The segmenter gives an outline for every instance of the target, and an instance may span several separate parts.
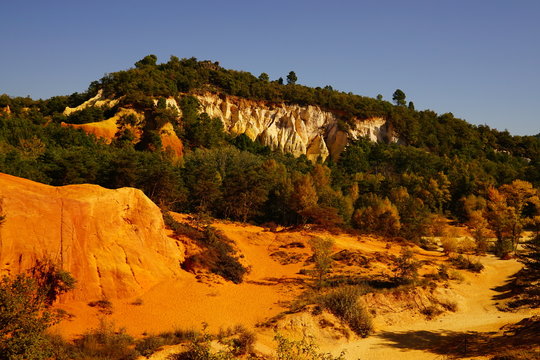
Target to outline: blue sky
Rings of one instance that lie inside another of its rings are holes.
[[[28,96],[42,98],[85,91],[91,81],[99,79],[106,73],[128,68],[145,55],[156,54],[159,62],[166,62],[171,55],[217,61],[226,68],[249,71],[257,75],[266,71],[272,79],[285,76],[294,69],[301,84],[312,86],[330,85],[339,90],[374,97],[379,93],[389,100],[396,88],[402,89],[418,109],[430,109],[440,113],[449,112],[474,124],[484,124],[519,135],[540,133],[540,116],[537,108],[540,98],[540,0],[372,1],[324,1],[314,0],[234,1],[78,1],[4,1],[0,4],[1,20],[0,92],[13,96]]]

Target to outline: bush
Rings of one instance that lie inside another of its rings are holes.
[[[202,266],[208,268],[211,272],[221,276],[227,280],[229,280],[236,284],[241,283],[247,270],[238,260],[234,255],[235,251],[231,245],[231,241],[221,232],[209,225],[205,226],[202,231],[192,226],[178,222],[166,211],[163,215],[166,226],[173,230],[176,236],[183,235],[195,240],[201,247],[206,248],[204,252],[200,254],[188,257],[181,266],[185,270],[190,271],[194,270],[197,266]]]
[[[218,340],[223,343],[227,343],[232,347],[232,352],[235,356],[244,355],[253,352],[253,346],[256,341],[256,334],[248,329],[242,325],[238,325],[233,328],[221,329],[220,330],[217,336]],[[230,341],[226,341],[229,337]]]
[[[451,300],[446,299],[441,301],[439,301],[439,304],[445,309],[452,312],[456,312],[458,310],[458,306],[457,302]]]
[[[199,337],[199,333],[194,330],[188,330],[178,329],[173,331],[161,333],[157,335],[148,336],[138,341],[135,348],[142,356],[148,357],[158,350],[163,346],[168,345],[175,345],[187,340],[192,341]]]
[[[237,338],[233,339],[232,343],[233,345],[233,351],[234,355],[242,355],[247,354],[253,352],[253,347],[256,341],[256,337],[255,333],[248,330],[243,327],[239,333]]]
[[[368,336],[373,330],[372,319],[364,305],[359,302],[359,296],[363,294],[360,288],[353,286],[344,286],[320,296],[319,303],[336,316],[348,324],[351,329],[357,334],[363,337]]]
[[[98,311],[106,315],[109,315],[113,313],[113,306],[111,302],[109,300],[105,299],[100,299],[102,300],[92,301],[88,303],[88,306],[98,308]]]
[[[449,254],[458,252],[459,248],[459,243],[458,239],[451,237],[444,237],[442,238],[441,239],[441,244],[445,253],[448,255]]]
[[[234,360],[234,355],[230,349],[218,351],[219,352],[212,352],[211,346],[211,342],[212,338],[209,334],[203,332],[203,333],[194,339],[189,345],[188,350],[182,353],[172,354],[166,360]]]
[[[168,212],[163,212],[163,217],[165,225],[172,230],[175,236],[185,236],[191,239],[196,240],[203,240],[204,236],[203,232],[187,224],[181,223],[174,219],[172,215]]]
[[[98,107],[88,107],[84,109],[74,112],[68,116],[65,120],[66,123],[73,124],[82,124],[101,121],[105,119],[105,113],[103,109]]]
[[[459,269],[468,270],[472,272],[481,272],[484,268],[483,264],[481,264],[478,260],[474,261],[470,259],[467,256],[467,258],[460,254],[460,255],[457,256],[450,259],[451,263]]]
[[[318,347],[311,338],[305,337],[299,341],[290,340],[277,333],[274,338],[274,339],[278,344],[276,351],[276,358],[279,360],[345,360],[345,355],[343,351],[337,358],[328,353],[320,353]]]
[[[88,332],[75,341],[74,349],[72,351],[72,358],[79,358],[97,360],[133,360],[137,358],[139,354],[133,347],[134,343],[134,339],[130,336],[126,334],[124,329],[115,331],[113,324],[102,320],[98,328]]]
[[[428,306],[421,310],[421,313],[427,317],[427,318],[431,319],[441,314],[442,312],[443,311],[436,306],[432,305]]]
[[[396,281],[402,284],[408,284],[413,283],[417,280],[418,276],[418,271],[420,264],[414,257],[414,253],[410,250],[402,247],[401,255],[397,258],[395,263]]]
[[[0,281],[0,360],[11,360],[18,359],[37,360],[50,357],[52,349],[51,342],[44,334],[45,330],[61,320],[65,314],[58,311],[53,311],[50,307],[58,295],[73,288],[75,282],[69,273],[57,270],[53,267],[48,266],[40,267],[39,264],[50,264],[45,262],[39,262],[31,271],[35,276],[31,277],[21,274],[13,278],[3,277]]]
[[[136,344],[135,349],[137,351],[143,356],[147,358],[149,357],[163,346],[166,344],[164,338],[157,336],[149,336],[151,337],[146,337],[141,340]]]
[[[332,270],[332,265],[334,261],[332,257],[332,250],[334,243],[333,239],[327,238],[322,238],[316,237],[311,239],[309,243],[313,252],[313,259],[315,263],[315,268],[313,271],[313,276],[319,289],[325,284],[327,275]]]

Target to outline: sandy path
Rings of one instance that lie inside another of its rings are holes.
[[[481,274],[463,274],[467,277],[464,282],[453,286],[454,290],[460,298],[458,312],[449,314],[431,321],[418,320],[377,329],[376,334],[368,338],[348,343],[332,349],[332,353],[338,353],[342,350],[346,350],[346,359],[359,359],[379,360],[398,359],[402,360],[413,359],[444,359],[444,352],[439,348],[452,347],[464,350],[466,337],[473,332],[489,332],[499,330],[501,326],[511,323],[515,323],[526,317],[533,315],[533,311],[514,313],[500,311],[496,308],[497,300],[493,297],[501,293],[492,289],[505,284],[506,280],[521,268],[521,264],[514,260],[500,260],[491,255],[482,259],[485,269]]]

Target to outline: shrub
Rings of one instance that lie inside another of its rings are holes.
[[[55,323],[54,313],[48,311],[48,307],[40,295],[35,280],[24,275],[20,275],[12,279],[5,277],[0,281],[0,360],[26,359],[35,360],[50,357],[47,341],[43,334],[46,329]]]
[[[449,279],[458,281],[459,282],[465,281],[464,280],[464,278],[462,274],[456,270],[451,270],[449,273]]]
[[[448,268],[445,264],[443,264],[438,268],[438,272],[437,275],[439,279],[444,280],[448,280],[450,276],[449,277]]]
[[[0,279],[0,360],[10,360],[17,359],[38,360],[52,356],[52,342],[44,334],[45,330],[65,317],[65,313],[51,310],[51,305],[58,295],[73,288],[75,283],[74,279],[69,273],[58,270],[46,261],[38,261],[37,265],[31,270],[32,276],[21,274],[13,278],[4,277]]]
[[[100,300],[88,302],[88,306],[98,308],[98,311],[106,315],[108,315],[112,314],[113,310],[113,306],[111,302],[106,299],[102,299]]]
[[[168,212],[163,212],[163,217],[165,225],[172,230],[175,236],[179,236],[182,235],[190,238],[194,240],[202,240],[204,236],[203,232],[187,224],[181,223],[174,219],[172,215]]]
[[[395,263],[396,281],[403,284],[408,284],[413,283],[417,280],[418,276],[418,270],[420,266],[419,262],[415,259],[412,251],[406,248],[402,248],[401,255],[397,258]]]
[[[314,343],[312,338],[306,337],[296,341],[288,339],[276,332],[274,339],[278,344],[276,351],[276,358],[279,360],[345,360],[345,355],[343,351],[337,358],[328,353],[320,353],[317,345]]]
[[[66,118],[65,122],[72,124],[82,124],[101,121],[105,119],[105,113],[103,109],[98,107],[93,107],[91,106],[75,112],[71,114]]]
[[[45,258],[36,261],[36,264],[30,270],[32,277],[36,280],[39,291],[44,298],[46,305],[52,305],[60,295],[74,289],[76,284],[76,279],[68,272],[63,270],[50,259]]]
[[[439,300],[439,304],[445,309],[449,311],[455,312],[458,310],[458,306],[457,302],[450,300],[447,299],[443,300]]]
[[[227,253],[219,253],[218,258],[214,265],[210,270],[214,273],[221,276],[226,279],[231,281],[236,284],[242,283],[244,274],[248,271],[242,264],[241,265],[235,257],[231,256]]]
[[[481,264],[478,260],[474,261],[470,259],[467,256],[467,258],[460,254],[460,255],[457,256],[450,259],[451,263],[459,269],[468,270],[472,272],[481,272],[484,268],[483,264]]]
[[[436,306],[432,305],[428,306],[421,310],[421,313],[425,315],[426,317],[430,319],[435,317],[441,314],[442,312],[443,311]]]
[[[192,226],[178,222],[166,211],[163,215],[165,224],[174,231],[176,236],[183,235],[195,240],[202,247],[206,250],[202,253],[188,257],[181,265],[184,270],[190,271],[194,270],[197,266],[203,266],[207,268],[212,272],[236,284],[241,283],[247,270],[238,260],[234,255],[235,251],[229,243],[232,242],[225,235],[210,225],[206,225],[202,231]]]
[[[316,283],[319,288],[323,286],[325,282],[327,274],[331,271],[332,265],[334,260],[331,255],[332,253],[332,248],[334,244],[333,240],[329,238],[323,238],[315,237],[309,242],[313,252],[313,259],[315,263],[315,268],[313,272]]]
[[[136,299],[130,304],[135,306],[139,306],[143,305],[144,302],[143,301],[141,298],[138,298]]]
[[[149,357],[163,346],[166,344],[164,338],[157,336],[149,336],[151,337],[146,337],[142,339],[136,344],[135,349],[137,351],[143,356],[147,358]]]
[[[372,319],[364,305],[359,302],[359,296],[363,293],[358,287],[352,286],[345,286],[331,291],[321,296],[319,300],[322,306],[323,306],[336,316],[349,325],[349,326],[354,332],[363,337],[368,336],[373,330]]]
[[[134,339],[130,336],[126,334],[124,328],[116,331],[113,324],[105,321],[101,320],[99,327],[86,333],[76,340],[72,356],[74,358],[78,358],[98,360],[108,360],[112,359],[119,360],[135,360],[139,354],[133,347]]]
[[[236,336],[232,340],[231,344],[233,349],[232,351],[234,355],[238,356],[239,355],[244,355],[253,352],[253,347],[256,341],[256,334],[243,326],[241,325],[235,327],[234,331]]]
[[[187,340],[192,341],[199,337],[199,333],[192,329],[186,330],[178,329],[173,331],[161,333],[157,335],[148,336],[138,341],[135,348],[142,356],[148,357],[161,348],[161,346],[178,344],[182,342]]]
[[[218,351],[219,352],[212,352],[211,345],[212,337],[208,334],[204,332],[195,338],[188,346],[188,350],[182,353],[172,354],[166,360],[233,360],[234,356],[230,350],[230,349]]]
[[[459,247],[459,243],[457,239],[452,237],[442,237],[441,240],[441,246],[442,246],[445,253],[448,254],[454,253],[458,252]]]

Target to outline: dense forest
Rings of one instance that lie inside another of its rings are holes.
[[[258,77],[246,72],[223,69],[218,63],[173,57],[166,63],[158,64],[155,55],[150,55],[135,63],[134,68],[109,74],[91,84],[86,92],[40,100],[0,96],[0,171],[6,173],[54,185],[92,183],[111,188],[127,186],[139,188],[164,209],[185,212],[196,212],[215,217],[260,223],[288,225],[314,224],[402,238],[422,243],[422,236],[436,232],[436,220],[443,217],[468,224],[473,229],[480,245],[489,230],[498,238],[498,246],[501,253],[513,251],[524,226],[540,226],[538,190],[540,183],[540,136],[511,136],[508,132],[469,124],[449,113],[440,115],[430,110],[417,111],[401,90],[394,92],[394,102],[336,91],[330,87],[311,88],[297,84],[297,75],[292,71],[284,79],[272,80],[264,72]],[[349,143],[337,161],[312,163],[304,155],[296,158],[253,142],[244,134],[234,137],[224,132],[222,122],[203,113],[193,94],[211,92],[267,101],[319,106],[340,115],[343,127],[348,127],[353,119],[380,116],[386,119],[405,144],[376,143],[361,139]],[[79,130],[59,125],[62,121],[77,124],[105,120],[122,108],[131,108],[144,115],[142,136],[138,140],[126,125],[139,121],[131,115],[120,119],[116,139],[110,145]],[[186,146],[185,156],[179,160],[162,150],[158,130],[169,121]],[[66,107],[74,107],[96,95],[99,90],[107,98],[121,100],[112,107],[90,107],[67,116],[62,113]],[[177,97],[182,115],[165,105],[165,97]]]

